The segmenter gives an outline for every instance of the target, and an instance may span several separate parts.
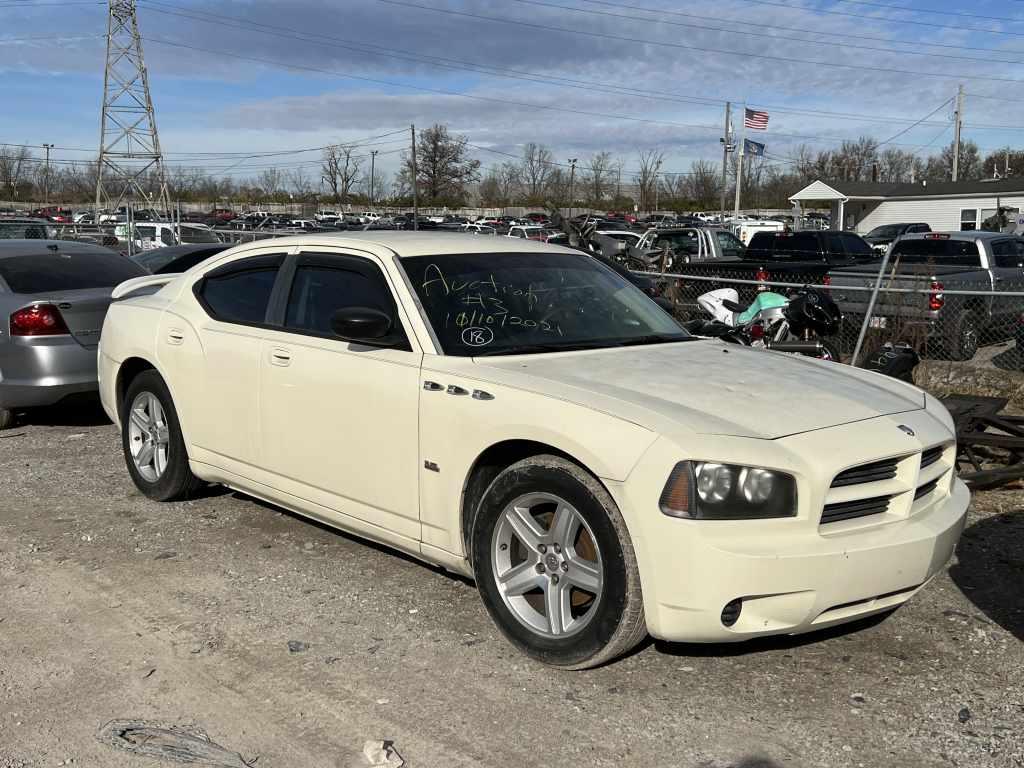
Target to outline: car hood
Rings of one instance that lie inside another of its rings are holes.
[[[772,439],[926,407],[924,392],[888,377],[836,363],[702,340],[668,344],[497,358],[475,358],[482,375],[489,369],[501,369],[505,381],[601,410],[658,432],[681,429],[701,433]]]

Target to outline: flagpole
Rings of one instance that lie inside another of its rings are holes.
[[[725,110],[724,144],[723,151],[722,184],[720,199],[720,214],[719,223],[724,225],[726,206],[727,184],[727,168],[729,156],[729,146],[731,135],[731,103],[727,101]]]
[[[744,101],[742,113],[742,121],[741,137],[737,147],[738,151],[735,195],[734,210],[734,220],[738,218],[740,209],[741,197],[741,190],[743,174],[743,163],[745,154],[747,106]]]

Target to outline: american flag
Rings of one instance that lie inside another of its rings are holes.
[[[769,117],[768,112],[759,111],[745,108],[744,124],[746,128],[758,130],[766,130],[768,125]]]

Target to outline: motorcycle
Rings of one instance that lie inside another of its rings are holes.
[[[788,297],[769,291],[761,292],[748,308],[738,303],[738,294],[735,289],[725,288],[708,292],[698,297],[698,305],[712,317],[710,321],[699,320],[686,324],[687,329],[696,335],[710,336],[750,346],[837,362],[841,359],[838,345],[829,338],[838,332],[841,313],[829,295],[806,285]]]

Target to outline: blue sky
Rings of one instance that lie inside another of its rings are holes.
[[[823,149],[863,134],[893,140],[891,145],[926,154],[951,141],[949,101],[962,81],[967,91],[965,135],[984,149],[1024,145],[1024,87],[1024,74],[1024,2],[979,0],[969,5],[943,0],[845,0],[813,3],[794,0],[504,0],[363,0],[359,2],[139,0],[139,18],[163,148],[170,162],[197,164],[185,153],[269,151],[316,147],[440,121],[470,138],[485,165],[496,165],[531,140],[550,145],[559,161],[607,149],[634,168],[639,150],[658,148],[666,154],[665,170],[684,172],[695,158],[719,159],[723,99],[746,100],[771,114],[770,130],[756,135],[773,157],[788,157],[800,143]],[[0,143],[55,143],[59,159],[85,159],[98,140],[106,3],[0,0],[0,70],[4,96],[0,119]],[[401,136],[374,146],[386,172],[397,166]],[[255,159],[230,171],[240,176],[270,163]],[[318,159],[312,152],[280,161],[293,165]],[[231,163],[217,158],[205,164],[218,171]],[[939,107],[933,116],[917,127],[911,124]]]

